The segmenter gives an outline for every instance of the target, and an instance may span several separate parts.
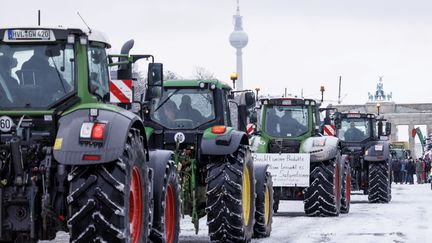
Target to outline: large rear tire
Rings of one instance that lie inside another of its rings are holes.
[[[147,241],[148,231],[148,223],[150,211],[149,206],[149,192],[150,188],[148,178],[148,170],[143,148],[142,138],[137,130],[133,130],[128,136],[124,152],[120,158],[108,164],[76,166],[69,175],[68,179],[70,183],[70,192],[67,198],[69,209],[69,214],[68,225],[70,229],[70,242],[125,242],[138,243]]]
[[[255,165],[256,187],[256,195],[257,193],[256,201],[255,222],[254,227],[254,231],[253,238],[262,238],[269,237],[271,233],[272,228],[273,206],[273,186],[271,174],[267,170],[267,166],[264,167],[263,170],[259,169],[257,165]]]
[[[369,190],[368,199],[370,203],[389,203],[391,199],[391,192],[390,175],[389,164],[383,161],[381,162],[377,162],[369,163],[369,173],[368,177],[369,181]]]
[[[342,185],[342,189],[341,194],[342,192],[341,202],[341,206],[340,213],[346,214],[349,213],[350,207],[351,187],[351,169],[348,161],[345,162],[344,174],[342,179],[343,181]]]
[[[212,242],[248,242],[252,239],[255,210],[255,178],[254,174],[253,161],[249,150],[242,145],[238,151],[230,155],[219,157],[212,157],[211,161],[207,167],[208,173],[206,181],[207,185],[207,205],[206,209],[207,215],[207,224],[209,228],[209,235]]]
[[[154,198],[154,215],[153,228],[151,232],[150,237],[153,242],[158,242],[175,243],[179,241],[180,223],[180,208],[181,210],[180,188],[179,181],[175,166],[173,161],[170,161],[166,166],[165,171],[160,171],[162,172],[155,171]],[[158,181],[163,178],[163,180]]]
[[[307,216],[338,216],[340,212],[341,200],[340,166],[338,161],[333,160],[329,161],[312,163],[311,166],[312,172],[310,176],[310,186],[305,190],[304,209]]]

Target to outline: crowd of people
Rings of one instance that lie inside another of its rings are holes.
[[[416,174],[417,184],[427,183],[431,182],[431,160],[424,160],[423,158],[415,159],[410,158],[405,160],[393,159],[391,167],[392,169],[393,179],[395,183],[404,184],[414,184],[414,176]]]

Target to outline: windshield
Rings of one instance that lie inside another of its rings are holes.
[[[304,134],[308,131],[308,108],[305,106],[267,106],[266,111],[265,132],[269,135],[275,137],[297,137]]]
[[[342,141],[351,142],[360,142],[370,137],[370,127],[368,119],[356,118],[354,119],[346,119],[342,120],[341,127],[338,132],[338,136]]]
[[[215,119],[213,92],[207,89],[168,89],[164,91],[162,99],[153,99],[151,111],[151,118],[155,121],[167,128],[172,129],[193,129],[198,127],[203,124]]]
[[[44,45],[14,45],[0,44],[0,107],[5,108],[45,108],[62,98],[74,90],[74,55],[73,46],[64,44]]]

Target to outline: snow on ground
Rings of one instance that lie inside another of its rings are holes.
[[[365,243],[391,243],[413,242],[417,243],[430,242],[432,238],[432,192],[430,184],[414,185],[392,185],[392,199],[391,204],[369,204],[366,196],[358,192],[352,195],[351,209],[349,214],[331,218],[313,217],[305,217],[303,210],[303,203],[296,201],[281,201],[280,212],[273,217],[273,230],[270,238],[257,240],[253,240],[254,243],[281,243],[285,242],[294,243],[342,242]],[[180,241],[193,243],[208,242],[206,219],[202,218],[200,222],[200,229],[197,236],[189,216],[181,220],[181,233]],[[59,233],[57,239],[51,242],[67,242],[69,237],[64,233]]]

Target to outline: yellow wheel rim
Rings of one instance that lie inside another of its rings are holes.
[[[270,195],[268,187],[266,185],[265,192],[265,201],[264,208],[265,206],[264,213],[265,221],[265,225],[267,225],[269,221],[270,211]]]
[[[250,179],[249,170],[247,166],[246,165],[243,174],[243,190],[242,195],[243,211],[243,215],[244,225],[247,226],[249,222],[250,214],[250,203],[251,205],[250,196],[250,189],[251,191],[250,183]]]

